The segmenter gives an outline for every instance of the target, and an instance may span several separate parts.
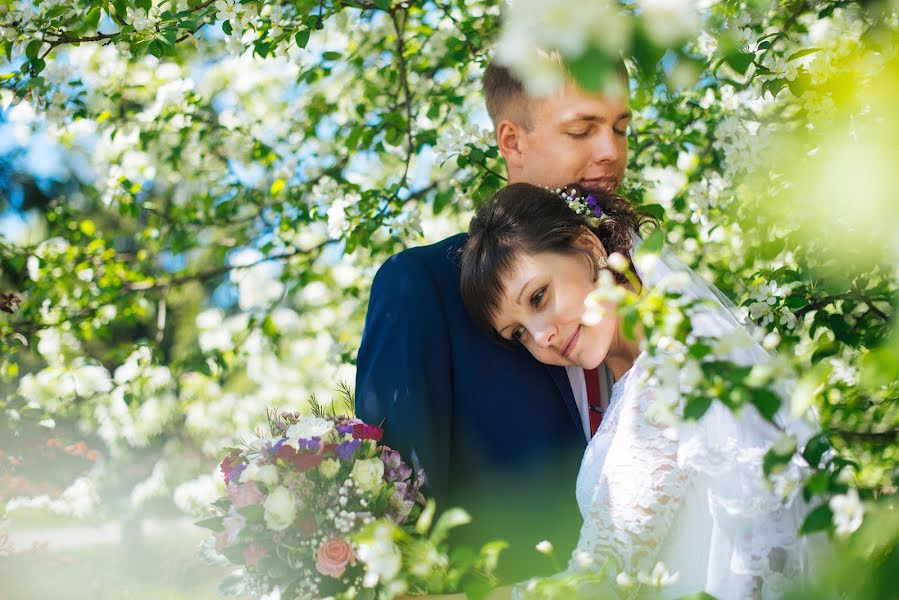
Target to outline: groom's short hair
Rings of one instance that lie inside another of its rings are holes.
[[[492,60],[485,69],[482,80],[482,86],[485,97],[487,110],[494,127],[504,119],[508,119],[528,130],[532,128],[531,109],[530,103],[533,98],[529,96],[522,81],[515,76],[509,68],[499,64],[496,60]],[[543,55],[551,61],[557,63],[568,73],[564,60],[558,52],[547,52]],[[625,63],[621,59],[616,68],[616,72],[625,84],[627,90],[628,73]]]
[[[484,73],[482,83],[488,113],[495,127],[502,119],[508,119],[528,130],[532,127],[529,100],[523,83],[512,72],[509,68],[501,65],[494,60],[487,65]]]

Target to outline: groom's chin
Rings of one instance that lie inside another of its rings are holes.
[[[588,180],[582,180],[578,183],[589,193],[610,194],[616,193],[620,185],[620,179],[613,177],[604,177]]]

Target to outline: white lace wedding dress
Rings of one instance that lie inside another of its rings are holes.
[[[794,435],[801,447],[817,428],[812,417],[792,418],[784,407],[775,419],[779,427],[765,421],[753,406],[747,406],[737,415],[716,400],[700,420],[689,422],[670,417],[682,411],[683,395],[677,386],[662,385],[653,370],[653,358],[644,353],[614,386],[609,408],[598,431],[586,448],[575,490],[584,525],[567,571],[548,581],[582,582],[558,597],[654,597],[673,598],[702,591],[724,600],[780,598],[784,589],[808,569],[805,541],[797,532],[808,509],[797,492],[784,494],[763,477],[763,456],[786,432]],[[644,285],[653,287],[673,273],[680,273],[682,296],[705,301],[706,305],[690,314],[692,331],[699,336],[743,338],[743,342],[733,344],[725,358],[742,365],[768,364],[772,359],[751,337],[727,298],[667,252],[652,273],[640,273]],[[541,597],[554,588],[522,584],[514,588],[513,597]],[[791,463],[780,481],[799,480],[803,466],[800,461]],[[672,577],[663,577],[659,569],[654,577],[668,584],[652,591],[652,571],[660,561]],[[780,382],[781,396],[789,399],[787,382]]]
[[[806,569],[804,543],[797,533],[806,509],[798,497],[783,501],[764,480],[762,468],[763,455],[781,433],[749,408],[738,418],[720,403],[714,403],[700,421],[670,428],[649,418],[658,388],[647,384],[646,357],[641,357],[614,387],[610,407],[599,431],[587,447],[577,482],[577,500],[585,522],[569,570],[573,572],[584,571],[588,558],[592,568],[606,566],[607,589],[614,588],[625,596],[639,594],[638,573],[650,574],[659,561],[676,580],[661,588],[661,597],[673,598],[702,590],[721,599],[779,598],[785,585]],[[626,573],[636,585],[628,590],[614,583],[617,573]]]

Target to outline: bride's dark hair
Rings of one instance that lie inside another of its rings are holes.
[[[575,241],[588,229],[596,235],[608,254],[617,252],[629,257],[633,246],[633,236],[646,223],[653,222],[650,218],[639,215],[632,204],[615,194],[599,191],[588,192],[578,185],[564,186],[566,191],[582,198],[589,194],[594,197],[604,216],[597,226],[590,225],[584,217],[574,212],[560,195],[553,191],[529,184],[519,183],[505,186],[491,199],[478,208],[470,224],[468,239],[461,253],[461,267],[460,288],[463,304],[476,325],[489,335],[499,337],[492,324],[497,314],[503,292],[503,282],[520,254],[554,253],[586,256],[594,266],[594,281],[605,264],[592,253],[575,245]],[[616,279],[623,284],[626,280],[623,274],[615,273]]]

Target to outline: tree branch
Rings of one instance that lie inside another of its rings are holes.
[[[391,15],[393,23],[397,36],[397,43],[398,65],[401,83],[405,99],[404,103],[407,123],[407,150],[403,174],[397,187],[398,189],[402,187],[406,184],[411,161],[415,151],[411,105],[411,92],[409,87],[406,60],[404,55],[405,51],[404,34],[404,23],[400,24],[400,19],[397,10],[392,10]]]
[[[76,44],[90,42],[108,41],[120,35],[120,32],[110,33],[109,34],[99,33],[95,35],[75,38],[70,38],[65,31],[53,35],[57,35],[56,39],[50,40],[45,40],[49,45],[49,47],[40,58],[42,59],[46,58],[52,50],[59,46],[67,44]],[[198,5],[184,12],[193,13],[203,10],[213,4],[216,0],[206,0]],[[179,43],[192,36],[206,24],[202,22],[195,32],[190,32],[177,39],[175,43]],[[159,25],[153,30],[153,35],[158,34],[160,30]]]
[[[161,279],[150,282],[133,282],[121,288],[117,301],[136,293],[149,292],[155,290],[168,290],[192,281],[206,281],[220,275],[234,271],[251,268],[260,264],[275,260],[288,260],[294,257],[304,255],[314,255],[329,245],[334,244],[337,240],[329,239],[322,243],[307,249],[292,247],[281,253],[269,255],[251,263],[243,265],[225,265],[199,272],[166,279]],[[76,323],[88,318],[109,302],[109,300],[98,305],[88,306],[54,323],[39,323],[10,335],[5,336],[3,342],[8,343],[16,336],[30,336],[39,331],[60,326],[67,322]]]
[[[859,442],[869,442],[881,444],[887,444],[899,440],[899,429],[894,429],[882,431],[852,431],[836,429],[831,429],[828,433],[842,438],[847,440]]]

